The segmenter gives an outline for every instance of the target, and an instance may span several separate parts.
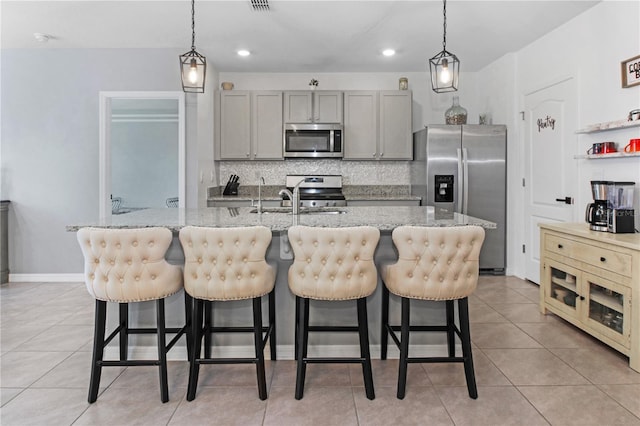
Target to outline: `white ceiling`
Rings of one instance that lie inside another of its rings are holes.
[[[196,47],[219,72],[408,72],[428,69],[426,60],[442,50],[442,2],[438,0],[380,1],[270,0],[270,11],[253,11],[248,0],[219,1],[215,0],[198,0],[195,5],[196,17]],[[189,0],[145,1],[7,1],[0,2],[2,48],[173,48],[184,54],[191,46],[191,6]],[[476,71],[509,52],[516,51],[596,4],[598,1],[570,0],[534,0],[470,1],[448,0],[447,5],[447,50],[459,56],[462,71]],[[32,34],[37,32],[53,36],[47,43],[38,43]],[[398,52],[393,58],[384,57],[380,51],[390,47]],[[253,54],[245,59],[236,55],[237,49],[249,49]]]

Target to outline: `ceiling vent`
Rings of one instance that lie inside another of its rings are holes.
[[[268,0],[250,0],[250,1],[253,11],[269,11],[269,7]]]

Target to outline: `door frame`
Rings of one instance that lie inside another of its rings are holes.
[[[124,99],[173,99],[178,101],[178,208],[185,208],[186,184],[185,152],[186,128],[185,96],[183,91],[99,91],[99,219],[103,220],[111,218],[111,205],[110,201],[111,189],[111,100],[115,98]]]

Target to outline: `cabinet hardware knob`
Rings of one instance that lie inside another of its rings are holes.
[[[563,245],[562,244],[558,244],[558,248],[561,249],[563,248]]]
[[[603,262],[607,261],[606,260],[606,258],[604,257],[600,257],[600,261]]]
[[[580,300],[585,300],[585,297],[584,296],[580,296]]]

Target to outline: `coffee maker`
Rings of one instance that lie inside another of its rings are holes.
[[[633,204],[634,182],[610,182],[607,193],[607,204],[608,232],[617,233],[635,233],[635,228]]]
[[[606,181],[597,181],[591,181],[591,189],[594,202],[587,205],[585,216],[585,220],[590,224],[590,229],[596,231],[608,232],[608,194],[609,186],[614,182]]]

